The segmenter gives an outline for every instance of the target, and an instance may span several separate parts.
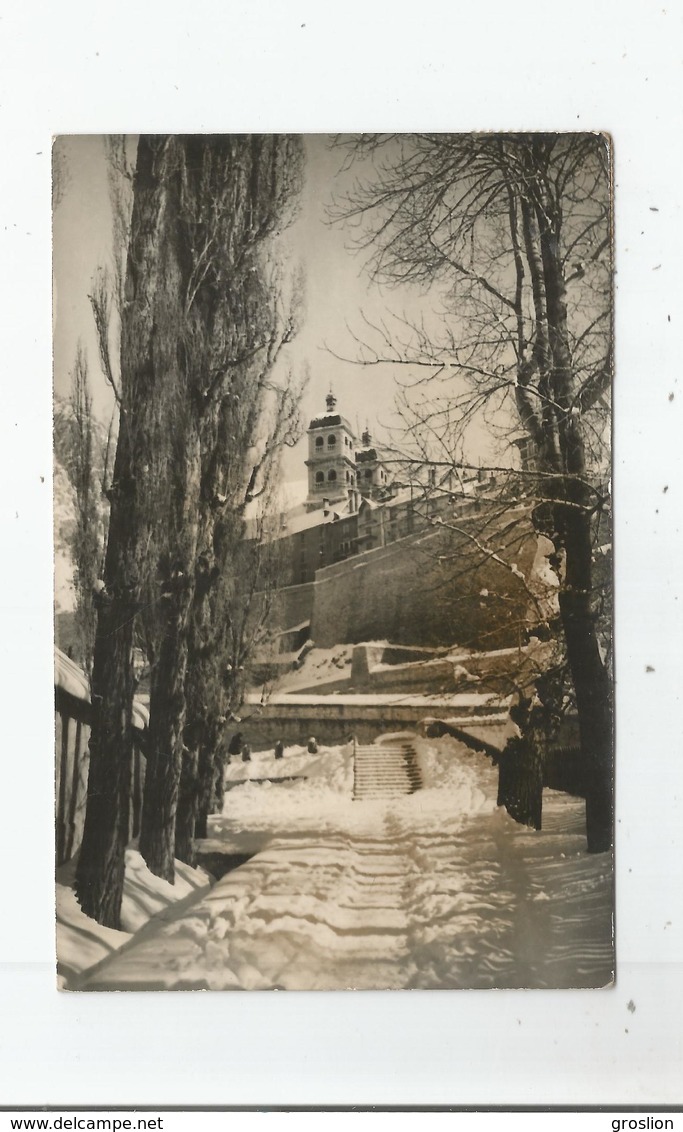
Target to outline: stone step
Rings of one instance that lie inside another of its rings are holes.
[[[356,756],[358,761],[365,764],[368,763],[374,765],[403,765],[410,764],[411,761],[408,754],[400,754],[395,756],[379,757],[360,754]]]
[[[383,744],[368,744],[366,745],[358,745],[356,749],[359,751],[370,751],[375,753],[382,752],[396,752],[412,750],[412,746],[399,744],[395,745]]]
[[[393,792],[381,791],[370,793],[362,793],[354,795],[353,801],[375,801],[386,802],[411,796],[415,792],[411,791],[397,791]]]
[[[410,776],[409,771],[405,768],[369,767],[361,766],[356,769],[358,773],[373,777],[378,776],[397,776],[402,777],[406,775]]]
[[[396,786],[403,788],[415,788],[417,784],[413,781],[407,781],[404,779],[358,779],[356,783],[356,788],[379,787],[377,786],[388,787]]]
[[[401,778],[408,777],[416,780],[418,776],[414,775],[402,770],[397,770],[358,768],[357,775],[374,778],[397,777]]]
[[[372,777],[380,776],[384,777],[389,776],[396,776],[403,777],[407,775],[409,777],[418,777],[406,768],[386,768],[382,767],[378,768],[366,767],[362,766],[357,769],[357,773]]]
[[[371,747],[366,749],[358,748],[357,753],[365,756],[384,757],[402,757],[413,753],[408,749],[399,748],[395,749],[376,747]]]
[[[379,754],[376,752],[357,752],[357,757],[364,761],[383,762],[390,762],[394,761],[399,762],[410,758],[410,752],[393,752],[386,754]]]
[[[388,778],[409,779],[417,782],[419,776],[402,770],[394,771],[381,769],[376,771],[365,768],[357,768],[356,775],[357,778],[367,778],[375,780],[380,778],[384,780]]]
[[[357,789],[362,791],[387,789],[392,790],[400,790],[405,792],[409,792],[415,789],[415,785],[405,782],[391,782],[387,783],[377,782],[358,783]]]
[[[393,783],[385,784],[379,783],[371,784],[359,784],[355,790],[357,794],[372,792],[376,793],[387,792],[410,793],[414,792],[415,787],[409,784],[401,783]]]
[[[402,764],[369,764],[361,762],[360,764],[357,764],[358,769],[364,772],[375,774],[390,773],[405,773],[417,775],[419,773],[409,766]]]
[[[407,769],[409,765],[404,761],[393,761],[385,760],[373,761],[360,759],[356,763],[361,767],[379,771],[383,769],[394,769],[396,768]]]
[[[375,800],[399,798],[413,794],[421,785],[419,771],[415,762],[415,753],[411,744],[388,746],[375,744],[356,747],[354,769],[354,800]]]

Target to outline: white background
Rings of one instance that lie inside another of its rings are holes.
[[[117,4],[14,2],[0,8],[1,195],[0,200],[0,473],[0,631],[2,728],[0,930],[0,1104],[131,1104],[136,1103],[673,1104],[683,1100],[683,945],[681,673],[681,413],[683,229],[681,223],[682,4],[596,0],[554,5],[545,0],[420,1],[266,2],[118,0]],[[478,128],[597,129],[611,131],[615,144],[617,213],[617,344],[615,480],[617,588],[618,794],[617,987],[603,992],[461,992],[59,995],[54,988],[53,953],[52,802],[50,136],[62,132],[413,129],[454,131]]]

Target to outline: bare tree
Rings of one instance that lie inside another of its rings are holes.
[[[79,659],[89,675],[92,668],[95,634],[95,616],[94,597],[96,584],[100,574],[104,542],[104,533],[100,520],[99,498],[100,488],[97,471],[97,463],[102,467],[102,457],[98,460],[95,450],[97,442],[93,420],[92,399],[89,386],[87,357],[79,341],[73,370],[70,404],[74,436],[71,475],[76,497],[76,517],[72,545],[75,574],[76,606],[75,616],[80,652]]]
[[[241,708],[249,664],[266,631],[269,609],[261,594],[270,592],[270,551],[263,534],[272,512],[273,487],[278,474],[280,448],[295,443],[300,434],[299,405],[300,389],[288,373],[280,386],[265,377],[243,381],[241,393],[225,402],[216,443],[206,452],[203,478],[205,511],[203,518],[189,634],[189,648],[186,687],[187,714],[185,727],[182,772],[176,827],[175,852],[179,859],[192,862],[194,836],[206,837],[207,816],[222,804],[223,776],[222,742],[229,722]],[[244,408],[250,399],[255,406],[264,396],[272,402],[268,411],[261,403],[260,417],[263,434],[257,446],[252,444],[256,419]],[[247,537],[244,509],[258,499],[258,521]],[[241,415],[249,423],[242,447],[233,443]],[[253,462],[230,459],[240,450],[250,455]]]
[[[75,635],[72,644],[75,649],[74,658],[91,673],[95,628],[94,592],[101,573],[107,525],[107,508],[101,494],[109,473],[110,439],[94,416],[91,396],[87,355],[79,340],[71,376],[71,390],[68,400],[56,399],[53,426],[55,452],[66,473],[73,492],[73,519],[68,525],[67,539],[73,566],[76,603],[74,614]]]
[[[100,596],[93,680],[94,723],[86,821],[76,887],[83,909],[104,924],[118,924],[123,877],[123,853],[128,836],[128,808],[131,761],[131,717],[134,682],[132,658],[136,617],[147,609],[153,648],[146,784],[139,846],[152,870],[172,881],[175,823],[186,713],[185,689],[189,626],[197,576],[203,570],[203,470],[217,442],[223,404],[238,397],[237,374],[250,384],[255,378],[254,366],[268,373],[293,330],[288,316],[281,315],[262,336],[262,321],[254,317],[268,290],[262,274],[254,281],[265,248],[287,224],[300,178],[300,144],[288,137],[141,137],[138,144],[129,240],[120,319],[120,377],[108,359],[101,360],[119,401],[120,423],[112,486],[110,535]],[[248,429],[231,438],[234,461],[245,470],[243,444]],[[101,292],[96,304],[106,328],[109,314]],[[256,428],[260,406],[258,397],[247,418]]]
[[[98,595],[98,619],[92,679],[93,714],[86,816],[76,879],[77,896],[84,912],[104,924],[118,928],[124,875],[124,851],[129,835],[129,812],[132,759],[133,649],[135,620],[143,604],[143,594],[154,546],[155,494],[151,487],[163,481],[158,465],[163,467],[166,449],[161,411],[166,376],[153,351],[155,308],[163,298],[164,282],[158,248],[165,220],[165,191],[161,170],[165,148],[164,139],[140,139],[129,255],[131,281],[145,280],[124,310],[121,324],[119,404],[120,421],[112,480],[109,490],[111,512],[104,572]]]
[[[596,628],[592,557],[595,527],[606,506],[606,407],[612,371],[611,236],[610,173],[607,142],[597,135],[372,135],[339,140],[359,174],[351,192],[333,208],[334,217],[356,228],[357,244],[371,255],[370,268],[379,281],[441,288],[439,317],[417,321],[401,317],[392,325],[374,320],[361,335],[363,363],[405,365],[425,398],[421,407],[412,394],[405,403],[413,417],[407,436],[415,445],[448,452],[450,461],[461,461],[468,428],[477,420],[502,444],[520,424],[528,439],[524,468],[515,491],[533,500],[534,525],[553,542],[561,625],[576,701],[587,782],[587,835],[589,851],[609,849],[612,831],[612,687]]]
[[[171,453],[169,492],[172,504],[160,566],[162,632],[152,675],[146,780],[139,848],[152,871],[173,881],[174,872],[175,824],[187,712],[186,683],[191,625],[202,622],[212,580],[225,565],[216,563],[213,542],[216,519],[226,504],[249,494],[265,454],[250,465],[244,454],[257,440],[269,379],[282,349],[296,331],[272,262],[274,237],[291,221],[293,196],[300,181],[300,146],[293,138],[244,137],[184,140],[173,176],[177,228],[173,253],[181,282],[174,317],[177,322],[174,341],[188,377],[180,393],[174,439],[183,449]]]

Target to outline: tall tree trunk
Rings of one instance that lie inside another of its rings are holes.
[[[560,218],[554,209],[552,198],[547,194],[538,204],[543,262],[553,363],[552,390],[558,413],[560,442],[564,468],[567,474],[563,492],[564,502],[556,503],[555,510],[558,549],[565,549],[565,577],[559,593],[560,611],[577,703],[582,759],[585,767],[587,844],[590,852],[605,852],[612,846],[613,815],[613,754],[611,682],[599,651],[595,619],[591,605],[593,591],[591,526],[592,506],[591,494],[587,483],[584,438],[575,402],[576,392],[567,320],[566,289],[561,255]]]
[[[186,623],[188,598],[181,592],[165,596],[172,607],[163,620],[165,629],[152,679],[150,697],[150,722],[148,738],[147,763],[139,846],[141,853],[151,871],[171,883],[175,881],[175,821],[183,754],[183,733],[185,717],[185,681],[187,661]]]
[[[105,926],[119,928],[124,876],[125,848],[129,839],[129,815],[133,749],[132,719],[133,681],[132,659],[134,611],[127,601],[114,598],[108,606],[100,608],[92,678],[93,717],[90,744],[90,760],[85,823],[76,874],[76,893],[83,912]]]
[[[151,683],[147,765],[140,837],[140,852],[153,873],[174,884],[175,827],[183,759],[186,707],[189,619],[193,601],[198,529],[199,445],[197,432],[187,425],[175,459],[177,464],[173,488],[175,496],[173,513],[166,536],[173,553],[164,554],[162,562],[162,591],[160,599],[160,643]]]
[[[140,137],[126,279],[127,301],[121,316],[121,369],[119,434],[110,496],[111,511],[102,591],[98,600],[98,614],[92,678],[93,719],[84,835],[76,875],[76,893],[84,911],[106,926],[119,928],[126,846],[129,836],[130,791],[133,753],[132,730],[134,621],[140,607],[140,597],[153,543],[149,496],[159,391],[165,375],[155,370],[152,345],[154,300],[159,282],[158,241],[165,214],[166,198],[159,172],[166,148],[163,140]]]
[[[236,462],[243,471],[245,449],[255,438],[266,375],[292,326],[283,326],[268,274],[256,271],[263,243],[283,223],[290,195],[300,183],[301,147],[297,139],[139,137],[121,327],[120,435],[112,494],[112,515],[93,676],[95,714],[86,827],[77,883],[85,909],[115,927],[119,920],[130,791],[133,624],[162,551],[166,560],[159,608],[147,615],[160,629],[153,673],[140,848],[152,871],[172,881],[176,821],[186,710],[187,633],[197,561],[202,465],[200,433],[232,387],[238,359],[259,358],[255,392],[245,411],[237,394],[233,413],[243,426],[236,442]],[[246,366],[243,380],[253,383],[254,373]]]
[[[504,806],[514,820],[537,830],[542,829],[542,798],[544,759],[546,744],[543,728],[539,728],[539,717],[544,713],[529,700],[525,699],[511,709],[511,717],[518,727],[521,734],[510,739],[501,755],[499,766],[498,795],[497,804]]]
[[[502,754],[499,765],[498,793],[497,804],[504,807],[513,819],[519,823],[537,830],[542,828],[543,761],[541,753],[534,747],[522,739],[510,740]]]
[[[216,670],[218,651],[224,647],[224,633],[216,632],[214,601],[216,585],[220,585],[220,568],[213,561],[212,548],[215,519],[206,487],[208,478],[211,484],[211,499],[218,488],[215,483],[215,475],[204,475],[202,481],[202,509],[193,600],[190,612],[188,635],[188,661],[185,687],[186,717],[183,754],[175,838],[176,856],[187,863],[193,863],[195,828],[202,789],[203,752],[207,742],[211,718],[221,713],[219,679]],[[217,459],[216,444],[204,444],[202,455],[207,456],[212,471]]]
[[[76,893],[83,912],[107,926],[119,928],[124,875],[125,848],[129,838],[129,814],[133,748],[132,717],[133,687],[133,628],[136,611],[137,586],[132,568],[137,552],[137,531],[130,513],[130,468],[131,454],[125,431],[118,445],[115,469],[116,490],[112,497],[109,540],[105,568],[105,588],[99,595],[92,679],[92,719],[87,797],[83,836],[76,873]]]
[[[197,795],[195,817],[195,836],[198,840],[208,837],[208,818],[214,811],[214,774],[215,754],[208,735],[198,751]]]
[[[175,858],[193,866],[196,858],[194,842],[198,803],[199,787],[198,767],[199,753],[195,745],[188,749],[186,745],[183,750],[175,831]]]
[[[201,796],[198,800],[194,831],[194,835],[196,839],[205,839],[208,835],[208,819],[210,812],[210,805],[205,796]]]
[[[613,825],[613,725],[611,683],[599,650],[594,613],[591,607],[592,579],[590,519],[584,511],[571,509],[568,514],[564,508],[563,529],[566,553],[565,582],[559,594],[560,609],[577,704],[581,752],[586,784],[586,820],[588,851],[603,852],[611,849]]]
[[[213,771],[211,803],[211,813],[216,814],[222,813],[225,800],[225,748],[219,743],[217,737],[217,741],[213,744],[213,756],[212,763]]]
[[[153,362],[156,374],[164,374],[165,396],[158,409],[163,429],[157,457],[159,464],[157,499],[160,507],[156,519],[163,551],[158,562],[162,585],[157,608],[158,648],[151,679],[147,764],[139,844],[142,855],[151,872],[174,884],[175,826],[182,762],[186,707],[185,688],[188,654],[188,621],[193,599],[197,550],[201,464],[199,432],[201,409],[197,393],[205,376],[201,364],[201,348],[194,353],[189,344],[203,341],[204,325],[194,326],[187,317],[189,281],[196,263],[187,253],[184,237],[183,171],[189,143],[175,137],[171,142],[165,180],[167,202],[165,220],[158,239],[159,284],[153,310]]]
[[[203,758],[202,753],[206,739],[208,703],[213,683],[207,651],[211,649],[207,641],[201,645],[197,636],[198,627],[195,621],[191,629],[185,692],[187,704],[187,710],[175,836],[175,852],[177,859],[193,865],[195,831],[202,789]],[[192,613],[193,619],[201,615],[196,608]],[[200,600],[202,604],[208,604],[205,598]]]

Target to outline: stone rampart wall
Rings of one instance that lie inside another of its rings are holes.
[[[419,533],[318,571],[316,577],[311,635],[317,647],[386,639],[396,644],[438,647],[456,644],[469,648],[492,649],[517,646],[531,600],[524,581],[531,569],[536,549],[536,538],[529,524],[510,523],[508,514],[505,525],[500,521],[495,546],[497,558],[485,556],[468,535],[442,528]]]
[[[442,526],[422,531],[318,570],[314,582],[282,588],[273,597],[272,627],[280,631],[311,621],[311,638],[319,648],[328,648],[337,644],[379,640],[397,645],[430,647],[457,646],[487,650],[518,646],[523,640],[524,623],[532,601],[524,580],[530,576],[538,541],[522,507],[516,512],[507,511],[486,522],[483,535],[481,516],[461,519],[458,532]],[[486,553],[481,549],[486,538]]]

